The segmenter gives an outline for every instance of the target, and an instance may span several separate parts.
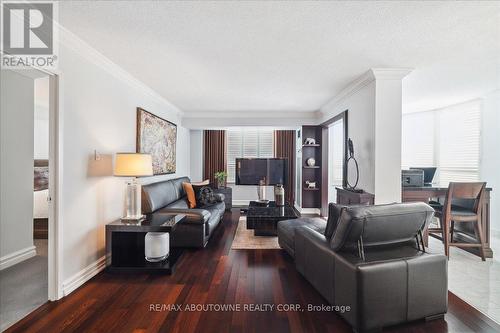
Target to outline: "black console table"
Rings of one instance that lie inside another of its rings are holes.
[[[247,215],[247,229],[253,229],[255,236],[277,236],[277,225],[279,221],[298,218],[300,214],[296,209],[288,204],[284,206],[276,206],[275,201],[270,201],[267,206],[260,206],[256,201],[251,201],[248,208]]]
[[[176,263],[182,254],[182,249],[171,248],[168,258],[160,262],[150,262],[145,259],[144,246],[146,233],[151,232],[166,232],[171,233],[175,228],[178,223],[185,219],[185,215],[165,214],[156,214],[136,223],[123,223],[120,219],[106,225],[106,246],[107,270],[112,272],[115,271],[133,271],[160,272],[168,274],[172,273]]]

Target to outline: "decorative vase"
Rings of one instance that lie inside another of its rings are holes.
[[[308,158],[306,162],[308,166],[312,167],[315,166],[315,159],[311,157],[312,158]]]
[[[285,204],[285,192],[284,188],[282,184],[277,184],[274,189],[275,199],[276,206],[284,206]]]

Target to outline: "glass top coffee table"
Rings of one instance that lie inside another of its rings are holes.
[[[279,221],[298,218],[300,214],[296,209],[288,204],[284,206],[276,206],[275,201],[270,201],[267,206],[260,206],[256,201],[251,201],[248,208],[247,215],[247,229],[253,229],[255,236],[277,236],[277,225]]]

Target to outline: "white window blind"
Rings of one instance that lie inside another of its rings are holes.
[[[330,161],[329,166],[331,165],[329,172],[330,182],[330,187],[334,188],[333,185],[342,185],[343,176],[344,146],[344,141],[343,120],[340,120],[335,123],[329,128],[329,140],[330,138],[329,147],[329,157]]]
[[[447,184],[451,181],[479,181],[480,136],[480,102],[474,103],[467,103],[444,109],[438,112],[439,122],[439,179],[440,183]]]
[[[450,181],[479,181],[481,110],[479,101],[473,101],[437,110],[403,115],[402,134],[402,168],[415,167],[435,166],[439,169],[433,181],[446,187]]]
[[[419,112],[421,113],[406,114],[403,116],[402,129],[403,136],[402,145],[402,167],[407,170],[410,167],[430,167],[435,165],[435,140],[434,136],[435,126],[435,112]]]
[[[242,128],[234,128],[227,130],[227,159],[228,181],[230,183],[234,183],[235,179],[235,162],[236,158],[269,158],[274,157],[274,131],[266,129]]]

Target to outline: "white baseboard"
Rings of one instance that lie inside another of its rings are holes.
[[[316,208],[302,208],[298,211],[302,214],[313,214],[320,215],[321,212],[320,209]]]
[[[63,282],[63,297],[68,295],[86,282],[99,273],[105,269],[106,265],[106,256],[103,256],[97,260],[86,267],[68,279]]]
[[[20,250],[7,255],[0,258],[0,270],[2,270],[12,266],[30,258],[36,256],[36,247],[34,246],[30,246],[28,247]]]
[[[248,206],[250,202],[250,200],[232,200],[232,205],[235,206]]]

